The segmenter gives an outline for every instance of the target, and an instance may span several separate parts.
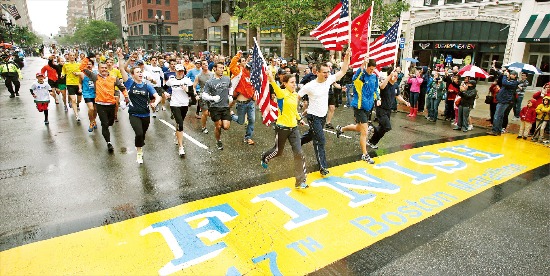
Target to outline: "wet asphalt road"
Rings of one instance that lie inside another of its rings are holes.
[[[266,171],[260,167],[259,155],[274,145],[274,134],[272,129],[262,125],[257,113],[254,139],[257,145],[251,146],[242,143],[245,127],[232,122],[230,130],[222,133],[225,150],[216,150],[212,122],[208,121],[209,134],[200,133],[200,121],[194,118],[195,107],[191,107],[185,122],[184,132],[209,148],[204,149],[185,139],[187,158],[178,157],[172,129],[159,119],[172,123],[168,112],[161,113],[157,119],[152,119],[146,138],[144,165],[138,165],[135,161],[134,135],[125,110],[119,112],[119,121],[111,129],[111,137],[115,150],[115,154],[109,154],[100,131],[88,132],[87,108],[81,103],[81,123],[76,122],[72,111],[64,112],[61,104],[50,103],[50,126],[44,126],[42,114],[37,111],[28,91],[35,74],[47,61],[37,58],[27,58],[19,97],[12,100],[3,84],[0,90],[0,208],[0,250],[101,225],[112,223],[199,199],[213,196],[293,176],[288,163],[293,161],[291,150],[287,146],[284,156],[273,160]],[[525,266],[498,265],[498,258],[514,260],[521,263],[522,253],[531,256],[527,274],[544,274],[549,271],[550,246],[549,171],[544,169],[537,172],[538,178],[518,180],[497,200],[478,204],[460,219],[445,220],[446,214],[438,215],[445,226],[432,228],[427,236],[403,249],[392,249],[395,245],[376,244],[372,250],[365,249],[320,271],[320,274],[358,274],[374,273],[382,275],[407,274],[519,274]],[[454,140],[483,134],[486,130],[476,129],[467,133],[453,131],[447,122],[428,123],[424,118],[409,119],[402,113],[392,114],[393,130],[385,135],[374,155],[380,155],[413,147],[423,143]],[[329,167],[357,160],[360,154],[358,134],[346,133],[350,138],[337,139],[334,133],[326,133],[327,143],[326,147]],[[334,125],[352,123],[352,110],[339,107],[333,120]],[[309,173],[317,170],[312,145],[308,144],[304,148]],[[480,248],[472,257],[470,247]],[[416,235],[400,237],[410,241]],[[503,244],[510,244],[509,248],[501,248]],[[537,250],[528,250],[537,246]]]

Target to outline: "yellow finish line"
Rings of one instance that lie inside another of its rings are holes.
[[[317,172],[308,176],[309,190],[293,190],[294,179],[286,179],[226,194],[200,200],[124,221],[26,245],[0,252],[0,275],[58,275],[62,274],[109,275],[143,274],[230,275],[291,275],[304,274],[317,270],[421,221],[449,207],[516,176],[550,162],[550,149],[524,140],[517,141],[511,134],[498,137],[481,137],[417,148],[378,157],[374,166],[361,161],[331,168],[331,177],[321,178]],[[542,154],[522,154],[526,152],[536,152]]]

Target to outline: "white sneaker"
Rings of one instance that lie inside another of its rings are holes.
[[[202,131],[204,134],[208,134],[208,129],[206,128],[202,128]]]
[[[78,122],[82,121],[81,120],[79,116],[76,116],[76,121]]]
[[[152,115],[153,118],[156,118],[157,116],[156,112],[153,112]]]
[[[162,111],[166,111],[166,109],[163,105],[161,109]]]
[[[179,148],[179,154],[180,156],[184,156],[185,155],[185,151],[183,146]]]
[[[473,125],[469,125],[467,129],[467,130],[471,131],[469,130],[473,130]]]
[[[143,152],[137,152],[137,157],[136,162],[139,164],[143,164]]]

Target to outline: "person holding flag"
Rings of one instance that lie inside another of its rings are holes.
[[[338,72],[333,75],[329,75],[330,69],[326,63],[321,64],[317,64],[317,78],[306,84],[302,88],[298,93],[300,97],[308,96],[309,101],[306,118],[310,128],[301,138],[301,144],[303,145],[313,140],[314,149],[320,172],[324,176],[329,174],[325,153],[325,138],[323,128],[325,125],[328,108],[328,92],[333,83],[341,79],[346,73],[349,66],[351,55],[351,48],[348,46],[342,66]]]
[[[361,160],[365,161],[370,164],[374,164],[374,160],[369,155],[367,151],[369,120],[373,108],[375,103],[375,95],[376,97],[376,106],[380,106],[381,102],[380,98],[378,76],[374,74],[377,64],[375,60],[366,57],[360,69],[356,71],[353,80],[359,79],[363,83],[361,91],[355,89],[351,105],[354,110],[354,115],[356,124],[351,124],[345,127],[337,126],[337,138],[345,131],[353,131],[360,132],[360,145],[362,152]],[[384,86],[384,88],[387,84],[387,81]]]

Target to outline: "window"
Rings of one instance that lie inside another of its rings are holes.
[[[156,10],[156,16],[160,19],[162,15],[162,11],[160,10]]]
[[[143,35],[143,25],[139,25],[139,34],[142,35]]]
[[[156,0],[156,4],[159,5],[161,5],[161,0]]]
[[[139,10],[138,13],[138,19],[142,19],[142,10]]]
[[[215,40],[220,40],[221,38],[221,27],[219,26],[214,26],[216,27],[212,27],[208,28],[208,39]]]
[[[137,4],[140,5],[141,4],[141,0],[137,0]]]
[[[170,11],[165,11],[165,20],[170,20],[171,15]]]
[[[164,31],[163,35],[171,35],[171,26],[164,26]]]
[[[152,0],[147,0],[148,5],[149,4],[152,4]]]
[[[170,5],[170,0],[165,0],[165,5],[168,6]]]
[[[133,12],[133,20],[136,21],[137,21],[137,13],[135,12]]]
[[[150,24],[149,27],[149,34],[153,35],[157,35],[157,31],[156,26],[155,24]]]
[[[148,18],[150,19],[154,18],[154,14],[152,9],[148,9],[147,13],[148,11]]]
[[[138,34],[137,27],[138,26],[133,26],[133,31],[134,35],[137,35]]]

